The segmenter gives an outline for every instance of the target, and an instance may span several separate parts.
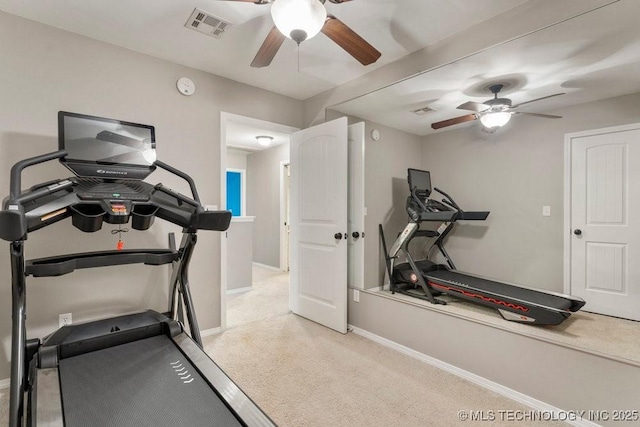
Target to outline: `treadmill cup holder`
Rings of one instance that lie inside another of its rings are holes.
[[[146,230],[150,228],[154,221],[156,212],[158,211],[158,207],[151,205],[136,205],[132,210],[132,228],[138,230]]]
[[[85,232],[94,232],[100,230],[102,226],[103,218],[106,212],[100,205],[92,204],[81,204],[79,205],[69,206],[72,213],[72,224],[77,228]]]

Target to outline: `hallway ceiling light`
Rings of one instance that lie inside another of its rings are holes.
[[[256,139],[258,143],[262,146],[266,147],[270,145],[273,139],[274,138],[270,136],[266,136],[260,135],[262,136],[256,136]]]

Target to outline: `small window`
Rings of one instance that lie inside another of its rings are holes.
[[[226,186],[227,194],[226,199],[227,209],[231,211],[233,216],[245,216],[245,185],[244,178],[245,170],[237,170],[227,169],[226,176]]]

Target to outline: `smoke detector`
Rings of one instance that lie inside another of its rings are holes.
[[[206,35],[216,38],[221,38],[225,31],[227,31],[232,25],[231,23],[201,10],[196,8],[186,22],[185,27]]]

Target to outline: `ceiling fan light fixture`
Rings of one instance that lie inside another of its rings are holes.
[[[256,139],[259,144],[264,147],[265,147],[269,146],[274,138],[270,136],[266,136],[262,135],[260,136],[256,136]]]
[[[487,128],[489,129],[502,127],[508,123],[510,119],[512,114],[510,112],[500,111],[498,112],[490,112],[486,114],[483,114],[480,118],[481,123]]]
[[[276,0],[271,7],[271,14],[275,25],[282,34],[298,43],[311,38],[318,34],[322,28],[327,18],[327,13],[323,4],[318,0]]]

